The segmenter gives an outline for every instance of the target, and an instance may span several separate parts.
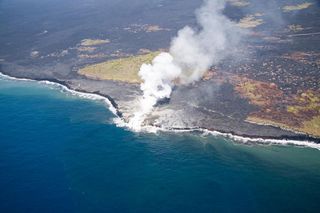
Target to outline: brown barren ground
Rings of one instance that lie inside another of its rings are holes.
[[[248,99],[252,105],[259,106],[259,110],[251,113],[246,120],[256,123],[273,125],[302,132],[319,137],[320,135],[320,91],[309,90],[303,91],[299,91],[295,94],[290,95],[286,95],[280,90],[276,84],[258,81],[243,77],[236,76],[232,78],[236,91],[243,97]]]

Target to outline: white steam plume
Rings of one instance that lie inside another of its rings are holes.
[[[199,80],[203,75],[211,66],[216,64],[227,56],[231,54],[238,43],[240,31],[236,24],[230,20],[222,13],[225,6],[225,0],[205,0],[201,8],[196,11],[196,16],[199,29],[194,29],[188,26],[185,27],[179,31],[177,36],[172,40],[169,53],[160,53],[152,62],[152,64],[143,64],[140,69],[139,75],[143,81],[140,88],[143,92],[143,96],[140,100],[139,109],[129,121],[129,127],[134,130],[139,131],[146,115],[150,113],[158,100],[170,97],[172,91],[173,81],[178,79],[180,83],[187,84]]]

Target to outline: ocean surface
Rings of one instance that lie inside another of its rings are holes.
[[[113,115],[102,102],[83,99],[66,92],[61,92],[59,88],[34,82],[0,79],[0,212],[133,212],[318,212],[320,208],[320,151],[316,149],[291,146],[269,145],[244,145],[225,138],[188,133],[161,133],[157,134],[135,133],[115,126],[112,122]]]

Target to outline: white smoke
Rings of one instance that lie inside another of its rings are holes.
[[[225,0],[205,0],[201,8],[196,11],[196,16],[199,29],[195,29],[187,26],[180,30],[177,36],[172,40],[169,53],[160,53],[152,62],[152,64],[143,64],[140,69],[139,75],[143,81],[140,88],[143,92],[143,96],[140,100],[139,109],[129,121],[129,127],[134,130],[139,131],[145,118],[152,110],[157,101],[164,98],[169,98],[172,91],[173,81],[178,80],[183,84],[191,83],[200,79],[209,68],[231,54],[238,43],[240,31],[236,24],[229,19],[222,13],[225,6]]]

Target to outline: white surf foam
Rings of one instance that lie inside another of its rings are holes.
[[[37,83],[45,85],[55,89],[57,89],[62,92],[66,92],[67,93],[81,98],[88,99],[96,101],[101,101],[106,104],[108,108],[113,114],[117,116],[117,111],[115,107],[114,107],[109,99],[100,95],[91,93],[80,92],[70,89],[64,85],[58,83],[45,80],[38,81],[30,79],[22,78],[17,78],[6,75],[2,73],[0,73],[0,78],[5,79],[17,81],[28,81]]]
[[[311,141],[305,140],[300,140],[278,139],[273,139],[253,138],[240,136],[231,134],[232,133],[224,133],[217,131],[212,131],[205,129],[200,128],[184,129],[175,129],[175,130],[158,127],[152,126],[142,126],[141,131],[142,132],[154,133],[161,132],[169,132],[184,133],[188,132],[190,133],[195,132],[199,132],[203,134],[203,136],[211,135],[214,136],[218,136],[226,138],[228,138],[239,143],[247,144],[251,143],[263,145],[283,145],[281,146],[291,145],[301,147],[305,147],[312,148],[320,150],[320,144]],[[124,124],[123,126],[123,123],[121,127],[125,127],[129,129],[128,125]]]
[[[46,81],[38,81],[38,83],[47,85],[53,87],[57,88],[62,92],[66,92],[72,95],[82,98],[96,101],[100,101],[104,103],[108,106],[108,108],[113,114],[117,116],[117,112],[116,108],[112,105],[111,101],[107,98],[97,94],[81,92],[70,89],[64,85],[54,82],[48,81],[44,80]]]
[[[224,133],[216,131],[212,131],[205,129],[199,128],[187,129],[175,130],[159,127],[147,125],[144,125],[139,132],[155,133],[160,132],[175,132],[179,133],[186,132],[202,132],[204,136],[208,135],[225,137],[241,143],[254,143],[268,145],[292,145],[302,147],[307,147],[316,149],[320,150],[320,144],[310,141],[293,140],[279,139],[273,139],[253,138],[245,137],[234,135],[230,133]],[[117,115],[117,111],[108,98],[96,94],[74,91],[63,85],[55,82],[45,81],[38,81],[30,79],[21,78],[17,78],[13,77],[0,73],[0,78],[5,79],[19,81],[30,81],[35,82],[59,89],[62,92],[66,92],[72,95],[77,96],[81,98],[104,102],[108,107],[109,110],[116,116],[113,121],[118,127],[130,129],[130,125]]]
[[[0,78],[3,79],[11,80],[16,81],[36,81],[34,80],[23,78],[17,78],[6,75],[0,72]]]
[[[213,131],[205,130],[202,129],[201,131],[205,134],[209,134],[215,136],[221,136],[229,138],[234,140],[235,141],[243,143],[253,143],[269,145],[292,145],[296,146],[314,148],[320,150],[320,144],[310,141],[305,140],[305,141],[300,140],[274,139],[253,138],[239,136],[228,133],[222,133],[217,131]]]

